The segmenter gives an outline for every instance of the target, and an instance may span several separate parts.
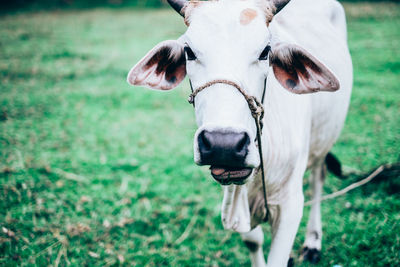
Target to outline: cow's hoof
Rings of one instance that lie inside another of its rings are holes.
[[[288,261],[287,267],[294,267],[294,260],[291,256]]]
[[[312,248],[304,247],[301,255],[301,259],[304,261],[307,261],[313,264],[315,264],[319,262],[321,257],[321,251],[314,248]]]

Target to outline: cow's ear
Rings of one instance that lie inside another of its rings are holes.
[[[128,75],[127,80],[129,84],[143,86],[153,89],[168,90],[172,89],[179,85],[186,76],[186,60],[183,45],[174,40],[169,40],[160,43],[155,47],[131,69]]]
[[[271,64],[276,78],[282,86],[291,92],[298,94],[302,94],[323,91],[334,91],[338,90],[340,86],[338,80],[332,72],[322,63],[302,48],[298,46],[281,43],[274,45],[270,55],[270,64]]]

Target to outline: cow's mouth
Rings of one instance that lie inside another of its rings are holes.
[[[222,185],[229,185],[233,183],[233,184],[240,185],[244,184],[246,180],[251,174],[253,169],[251,168],[238,167],[218,166],[211,166],[210,168],[213,178]]]

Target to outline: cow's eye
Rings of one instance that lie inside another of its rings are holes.
[[[196,60],[197,58],[193,51],[192,50],[189,46],[185,46],[184,50],[186,54],[187,60],[193,61],[191,60]]]
[[[259,60],[266,60],[268,59],[268,55],[271,49],[272,48],[268,45],[267,45],[262,52],[259,57]]]

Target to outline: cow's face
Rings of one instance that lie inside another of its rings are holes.
[[[242,87],[247,94],[261,99],[265,81],[268,71],[268,56],[270,45],[270,34],[267,27],[264,14],[254,3],[243,1],[228,2],[216,2],[200,5],[190,13],[188,30],[182,38],[186,55],[186,69],[194,89],[214,80],[219,79],[233,81]],[[236,88],[228,84],[218,83],[200,92],[195,98],[195,109],[197,123],[199,127],[194,137],[194,158],[196,163],[200,165],[210,165],[212,176],[222,184],[236,183],[241,185],[251,174],[253,169],[259,165],[258,151],[255,144],[256,134],[256,126],[245,98]]]
[[[265,82],[271,65],[277,79],[285,89],[295,93],[305,93],[323,90],[338,90],[338,82],[331,72],[321,63],[301,48],[296,46],[273,42],[268,26],[278,8],[268,1],[222,1],[198,2],[185,5],[183,11],[188,28],[186,32],[179,40],[163,42],[150,51],[128,74],[128,83],[145,86],[155,89],[168,90],[177,86],[187,74],[194,89],[217,79],[229,80],[241,86],[248,94],[261,100]],[[260,162],[255,143],[256,135],[256,126],[245,98],[235,87],[227,84],[217,83],[200,92],[195,99],[196,120],[199,127],[194,137],[194,161],[200,165],[210,165],[213,177],[222,184],[243,184]]]

